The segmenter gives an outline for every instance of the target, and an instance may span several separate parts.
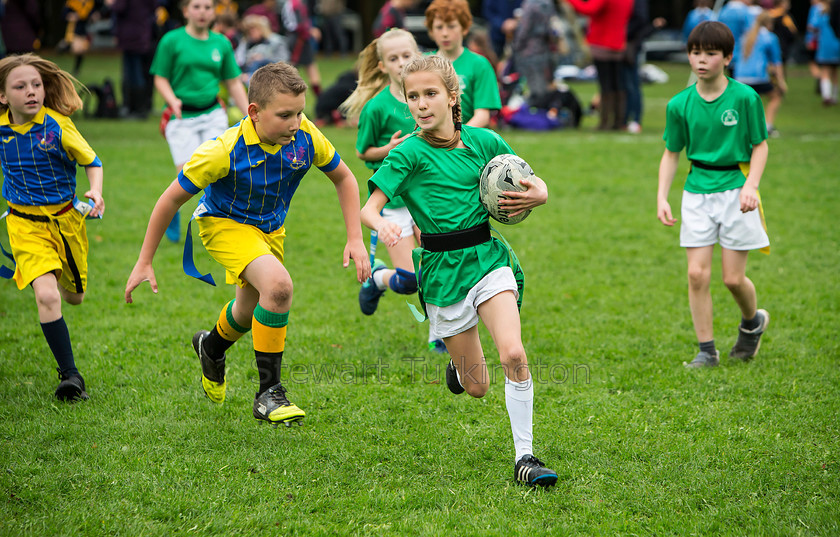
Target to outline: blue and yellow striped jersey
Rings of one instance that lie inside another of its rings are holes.
[[[261,143],[250,118],[246,118],[216,138],[204,143],[196,150],[179,175],[178,182],[188,192],[195,195],[204,188],[204,194],[199,203],[198,215],[229,218],[240,223],[252,225],[267,233],[275,231],[283,225],[293,196],[303,177],[313,165],[325,172],[333,171],[341,161],[333,146],[309,119],[303,117],[299,131],[289,144],[282,146]]]
[[[22,125],[11,124],[10,110],[0,117],[0,163],[4,177],[2,195],[9,202],[20,205],[35,206],[57,204],[72,201],[76,189],[76,164],[86,167],[101,167],[102,163],[76,128],[71,119],[47,107],[42,107],[33,120]]]

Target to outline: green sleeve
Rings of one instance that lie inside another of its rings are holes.
[[[221,70],[221,74],[222,80],[229,80],[239,77],[242,73],[235,59],[235,55],[229,40],[225,37],[221,35],[222,39],[223,55]]]
[[[686,145],[685,121],[673,98],[668,104],[666,108],[666,124],[663,137],[666,143],[666,150],[676,153],[681,152]]]
[[[758,145],[768,137],[764,110],[761,97],[757,94],[751,96],[750,100],[748,104],[749,115],[748,119],[749,135],[750,142],[752,146]]]
[[[501,109],[501,100],[498,83],[492,67],[488,60],[484,57],[478,56],[475,63],[475,85],[473,91],[473,110],[478,109],[485,109],[496,110]]]
[[[172,34],[166,34],[161,39],[156,50],[150,70],[153,75],[160,76],[164,78],[171,79],[173,62],[175,57],[174,53],[171,49],[171,45],[173,41]]]

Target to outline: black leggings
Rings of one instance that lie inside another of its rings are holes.
[[[601,93],[615,92],[624,90],[621,80],[621,61],[611,61],[595,60],[594,62],[597,72],[598,81]]]

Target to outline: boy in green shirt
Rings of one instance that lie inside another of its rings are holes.
[[[483,127],[489,126],[492,111],[501,109],[501,98],[494,68],[486,58],[473,52],[464,46],[463,42],[472,24],[472,17],[468,3],[464,0],[434,0],[425,11],[425,24],[430,36],[438,46],[436,53],[450,60],[459,78],[461,93],[462,120],[464,125]]]
[[[660,163],[657,202],[657,217],[667,227],[675,224],[667,197],[678,166],[680,153],[684,147],[691,163],[682,198],[680,240],[687,253],[690,309],[701,352],[686,367],[706,367],[719,365],[719,354],[714,345],[712,301],[709,285],[714,244],[719,242],[722,248],[722,264],[723,280],[741,310],[742,319],[737,340],[730,352],[730,357],[748,361],[757,354],[762,336],[771,319],[767,311],[757,308],[756,289],[745,273],[749,249],[769,249],[769,240],[765,230],[758,188],[768,157],[767,132],[761,99],[752,88],[727,77],[724,71],[732,59],[734,40],[731,32],[723,23],[707,21],[697,26],[689,36],[687,47],[690,65],[699,81],[678,94],[667,104],[665,136],[666,148]]]

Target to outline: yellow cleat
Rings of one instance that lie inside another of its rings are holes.
[[[202,375],[201,383],[206,396],[213,402],[219,404],[223,403],[225,401],[226,391],[226,382],[218,383],[210,380],[204,375]]]

